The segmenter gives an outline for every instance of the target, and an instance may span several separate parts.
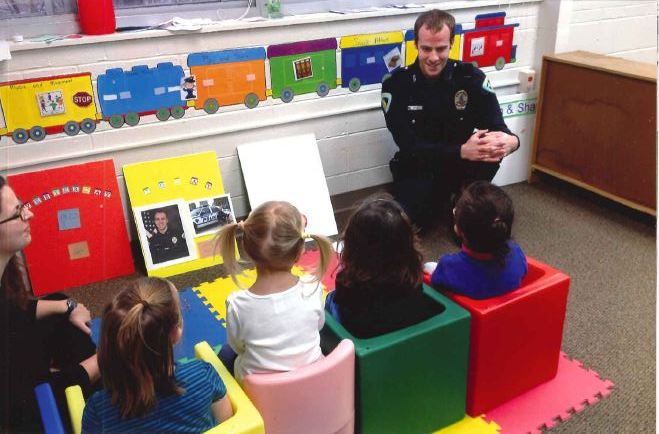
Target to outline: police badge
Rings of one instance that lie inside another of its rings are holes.
[[[457,110],[463,110],[466,108],[468,101],[468,95],[466,91],[464,90],[460,90],[455,94],[454,99],[454,103]]]

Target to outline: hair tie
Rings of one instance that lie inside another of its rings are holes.
[[[308,233],[304,232],[301,233],[301,238],[303,241],[309,238],[311,238],[311,237]]]
[[[237,223],[238,228],[239,228],[244,231],[244,221],[241,221]]]
[[[141,300],[140,303],[145,309],[149,307],[149,303],[145,300]]]

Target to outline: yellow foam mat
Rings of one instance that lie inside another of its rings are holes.
[[[465,414],[465,417],[460,421],[433,433],[434,434],[499,434],[501,427],[493,421],[488,423],[484,420],[482,416],[477,418],[473,418]]]
[[[204,283],[193,289],[202,300],[216,316],[217,320],[226,319],[226,300],[229,294],[233,292],[242,289],[229,277],[223,277],[209,283]],[[248,288],[253,285],[256,279],[256,269],[246,269],[243,274],[237,276],[239,284],[243,288]],[[301,276],[305,274],[304,269],[298,266],[292,268],[292,273],[297,276]]]

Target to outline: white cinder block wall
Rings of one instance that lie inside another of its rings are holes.
[[[160,122],[153,116],[145,116],[137,126],[114,129],[102,122],[94,134],[69,137],[62,134],[48,137],[42,141],[18,145],[5,137],[0,140],[0,170],[4,175],[109,158],[114,159],[128,227],[133,228],[121,167],[126,164],[210,150],[216,151],[226,190],[232,196],[237,215],[245,215],[249,208],[236,150],[236,145],[269,137],[309,133],[316,134],[330,194],[337,194],[386,183],[392,180],[387,165],[396,148],[385,126],[380,109],[379,85],[370,85],[353,94],[340,88],[319,99],[315,94],[296,96],[292,103],[286,104],[269,99],[251,111],[241,106],[222,108],[214,116],[190,109],[182,119]],[[227,23],[195,33],[174,34],[164,31],[152,31],[139,34],[118,34],[55,42],[49,45],[29,42],[11,44],[12,60],[0,61],[0,81],[4,81],[89,71],[94,79],[108,68],[130,68],[141,63],[151,66],[168,61],[186,67],[187,53],[264,45],[373,32],[411,29],[419,10],[394,10],[384,12],[340,16],[333,14],[292,17],[265,23]],[[601,1],[509,0],[501,6],[498,0],[442,1],[437,5],[452,12],[466,28],[472,28],[476,14],[501,11],[507,12],[506,23],[520,23],[515,30],[517,61],[496,72],[493,67],[484,68],[498,93],[502,95],[516,94],[519,69],[531,68],[539,71],[541,55],[566,46],[570,49],[611,48],[603,52],[650,58],[649,51],[656,53],[656,6],[652,11],[645,1]],[[604,37],[599,31],[581,31],[584,22],[606,29],[618,29]],[[601,38],[620,39],[611,45],[602,43]],[[623,25],[630,27],[628,32],[620,32]],[[596,5],[607,4],[602,12]]]
[[[581,0],[572,1],[568,37],[564,44],[559,47],[560,51],[584,50],[609,55],[618,56],[632,60],[653,63],[657,63],[657,2],[653,0]]]

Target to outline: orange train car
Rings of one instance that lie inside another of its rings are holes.
[[[251,48],[198,53],[193,53],[188,56],[188,65],[197,85],[197,97],[194,102],[194,107],[205,111],[210,114],[217,112],[220,106],[244,104],[249,108],[253,108],[266,99],[265,60],[266,56],[264,47]]]

